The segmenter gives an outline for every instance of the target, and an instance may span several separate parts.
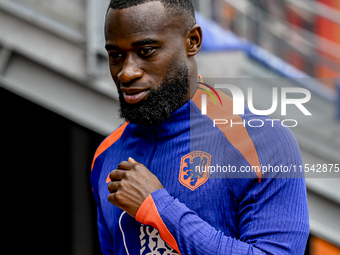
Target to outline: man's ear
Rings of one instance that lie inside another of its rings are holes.
[[[188,30],[188,31],[186,35],[187,44],[187,48],[188,56],[194,56],[200,51],[202,44],[203,35],[201,27],[197,24]]]

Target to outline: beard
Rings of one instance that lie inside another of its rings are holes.
[[[119,93],[120,107],[120,112],[119,110],[120,117],[134,124],[141,124],[147,126],[152,126],[158,122],[169,118],[172,113],[183,105],[183,102],[189,90],[189,72],[186,63],[183,63],[177,67],[172,67],[170,66],[163,81],[157,89],[152,89],[149,94],[148,98],[135,104],[127,104],[122,93]]]

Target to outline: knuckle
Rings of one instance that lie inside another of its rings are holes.
[[[136,169],[139,171],[141,171],[145,169],[146,168],[144,164],[138,164],[140,165],[136,165]]]
[[[119,188],[119,182],[115,182],[117,181],[113,182],[110,182],[108,185],[108,189],[111,193],[116,192]]]
[[[116,194],[115,192],[114,199],[115,201],[119,203],[122,201],[123,201],[122,194],[121,192],[117,192]]]
[[[112,192],[114,188],[114,183],[112,182],[110,182],[108,186],[109,191]]]
[[[112,180],[114,177],[116,172],[114,170],[110,172],[110,179]]]
[[[111,191],[112,187],[112,182],[110,182],[107,187],[108,187],[108,190]]]
[[[121,162],[120,162],[117,168],[120,168],[124,166],[128,163],[127,161],[123,161]]]
[[[117,200],[115,198],[116,194],[112,193],[110,194],[109,194],[107,198],[110,203],[115,204],[115,200]]]
[[[141,168],[145,167],[145,165],[141,163],[137,164],[136,163],[136,167]]]
[[[124,178],[126,179],[130,179],[132,177],[132,173],[131,175],[130,171],[126,171],[124,174]]]
[[[124,179],[121,181],[120,182],[118,185],[118,189],[123,189],[123,190],[127,188],[127,181],[125,181]]]

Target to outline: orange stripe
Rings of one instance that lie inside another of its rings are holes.
[[[92,171],[96,158],[108,148],[120,138],[126,127],[128,123],[129,122],[126,122],[117,129],[110,135],[106,138],[104,140],[97,149],[95,153],[91,168],[91,172]]]
[[[245,158],[251,166],[255,166],[260,168],[259,158],[254,144],[248,133],[247,129],[241,124],[236,124],[231,127],[230,120],[234,123],[239,122],[243,122],[243,118],[238,115],[233,115],[232,108],[233,110],[233,102],[232,98],[217,90],[223,102],[223,106],[219,105],[216,106],[211,98],[207,96],[207,115],[211,120],[218,119],[225,119],[230,122],[227,124],[215,124],[222,132],[229,141]],[[201,90],[197,90],[192,99],[199,109],[201,109],[201,96],[204,92]],[[257,175],[260,181],[262,177],[262,172],[256,172]]]
[[[141,223],[145,225],[149,225],[155,228],[159,231],[161,237],[169,246],[175,250],[180,254],[181,254],[178,247],[177,243],[175,239],[168,229],[163,221],[160,216],[151,194],[144,200],[144,201],[138,210],[135,219]]]

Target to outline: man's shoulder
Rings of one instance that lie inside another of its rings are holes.
[[[91,169],[92,170],[94,166],[96,159],[112,145],[121,137],[129,122],[126,122],[121,125],[108,136],[106,137],[98,147],[95,153],[92,164]]]
[[[96,200],[98,204],[100,200],[99,198],[98,191],[99,180],[102,170],[103,163],[105,160],[106,155],[106,151],[115,143],[120,139],[122,135],[128,124],[128,122],[125,122],[114,131],[107,137],[106,137],[98,147],[96,151],[92,162],[91,169],[91,180],[92,188]]]
[[[250,166],[260,169],[263,165],[300,164],[302,161],[299,146],[291,130],[282,121],[271,118],[267,116],[256,115],[249,111],[248,107],[244,105],[244,114],[236,115],[233,112],[233,99],[217,89],[216,91],[221,100],[220,104],[214,101],[212,97],[206,97],[207,104],[206,107],[208,110],[204,119],[211,121],[210,125],[221,132],[226,139],[226,146],[237,149],[244,158],[246,159]],[[205,92],[201,90],[194,95],[193,101],[199,110],[202,110],[202,96]],[[257,177],[261,178],[260,173]]]
[[[234,100],[230,97],[219,90],[215,90],[218,99],[214,100],[213,97],[206,97],[206,105],[202,104],[202,95],[206,91],[198,90],[195,94],[193,100],[198,109],[202,111],[202,107],[206,107],[207,111],[206,116],[213,122],[212,125],[220,130],[231,144],[238,149],[244,154],[243,151],[255,151],[252,149],[254,145],[257,151],[259,147],[274,148],[272,147],[278,147],[292,149],[299,149],[298,143],[290,129],[286,124],[292,124],[290,123],[285,123],[280,120],[266,116],[253,114],[245,104],[244,107],[244,114],[235,115],[233,111],[234,105]]]
[[[274,119],[270,117],[266,116],[255,115],[249,112],[248,108],[246,107],[245,115],[242,116],[245,123],[249,135],[258,151],[264,152],[267,151],[272,150],[280,151],[280,156],[284,151],[286,155],[290,151],[296,153],[300,153],[299,145],[293,133],[289,127],[279,119]]]

